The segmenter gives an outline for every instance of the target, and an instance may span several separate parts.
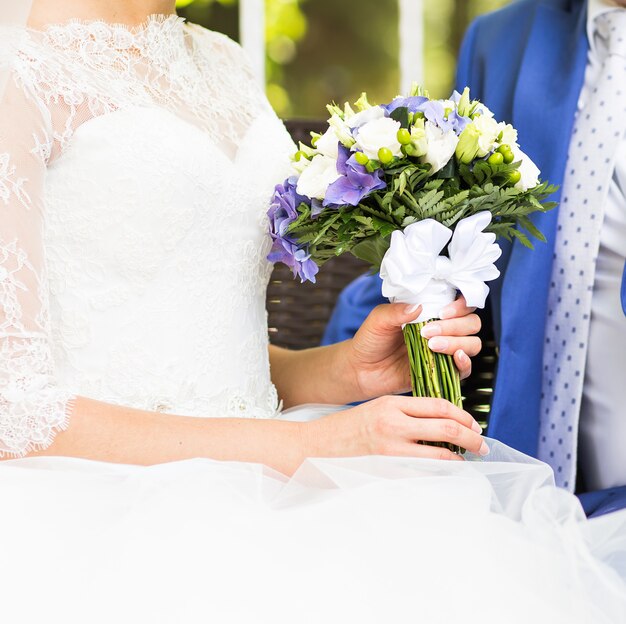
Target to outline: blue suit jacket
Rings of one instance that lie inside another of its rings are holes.
[[[520,144],[542,171],[542,178],[562,187],[571,133],[587,61],[586,6],[585,0],[520,0],[497,12],[478,18],[468,30],[459,59],[457,87],[470,86],[473,96],[484,102],[499,120],[511,122],[519,133]],[[544,214],[536,214],[532,219],[547,238],[547,244],[537,244],[532,252],[518,243],[506,245],[500,263],[502,277],[491,285],[491,302],[500,355],[488,435],[534,457],[538,449],[541,378],[545,322],[558,210]],[[325,337],[325,342],[334,342],[351,336],[374,305],[383,302],[378,276],[365,276],[352,283],[341,296]],[[626,489],[611,492],[610,507],[626,506]],[[603,512],[603,497],[596,494],[593,499],[593,511]],[[622,282],[622,303],[626,310],[626,282]],[[560,190],[554,199],[560,200]]]

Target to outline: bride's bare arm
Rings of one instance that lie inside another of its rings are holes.
[[[278,421],[243,419],[201,418],[178,416],[132,409],[78,397],[73,403],[68,429],[57,434],[52,444],[43,451],[31,453],[30,456],[66,456],[126,464],[150,465],[193,458],[205,458],[263,463],[285,473],[290,473],[300,464],[308,452],[303,424]]]
[[[265,464],[285,474],[292,474],[306,457],[344,457],[376,454],[458,460],[458,456],[445,449],[416,444],[416,441],[444,441],[459,445],[476,453],[486,454],[488,450],[480,434],[480,428],[470,415],[443,400],[387,397],[307,423],[270,420],[203,418],[183,417],[130,409],[79,397],[74,402],[68,429],[58,433],[50,446],[43,451],[33,452],[29,456],[65,456],[127,464],[149,465],[201,457],[227,461],[241,461]]]

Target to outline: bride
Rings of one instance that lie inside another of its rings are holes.
[[[0,394],[0,523],[2,610],[10,622],[201,622],[446,621],[460,612],[468,621],[528,621],[540,613],[552,622],[617,622],[626,606],[626,518],[623,513],[586,523],[576,499],[552,487],[549,468],[484,438],[472,416],[446,402],[396,396],[408,387],[408,368],[400,327],[420,313],[394,304],[376,309],[352,341],[299,353],[268,346],[264,291],[270,274],[265,214],[274,183],[286,177],[293,144],[253,80],[241,50],[225,37],[178,19],[173,0],[35,0],[31,10],[24,3],[0,2],[5,86],[0,84]],[[480,348],[478,317],[459,299],[434,330],[465,376]],[[468,461],[444,449],[417,443],[451,442],[469,450]],[[482,602],[479,588],[487,586],[494,595]],[[27,29],[17,28],[18,18],[28,18]]]

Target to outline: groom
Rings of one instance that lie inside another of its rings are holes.
[[[488,434],[553,466],[558,486],[578,492],[588,515],[598,515],[626,507],[626,109],[626,0],[520,0],[497,12],[477,19],[470,27],[461,52],[457,80],[458,87],[470,86],[473,96],[483,101],[499,120],[510,121],[519,132],[519,143],[541,169],[543,178],[559,186],[560,208],[532,219],[548,239],[531,253],[517,242],[504,250],[500,265],[503,277],[492,286],[491,301],[500,357]],[[374,306],[382,301],[379,277],[364,277],[353,283],[343,293],[325,335],[328,342],[346,339]]]

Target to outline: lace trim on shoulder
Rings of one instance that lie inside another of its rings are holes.
[[[30,31],[15,61],[15,71],[18,84],[28,89],[50,110],[54,125],[54,139],[64,150],[77,127],[89,119],[130,106],[157,106],[168,110],[195,124],[210,135],[213,141],[235,148],[242,139],[252,122],[268,104],[255,81],[245,54],[238,45],[227,37],[195,25],[187,25],[183,19],[175,16],[153,16],[142,26],[134,29],[118,24],[73,21],[66,24],[49,26],[44,31]]]

